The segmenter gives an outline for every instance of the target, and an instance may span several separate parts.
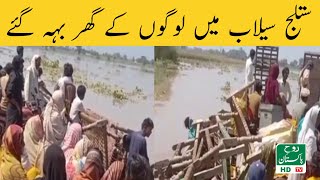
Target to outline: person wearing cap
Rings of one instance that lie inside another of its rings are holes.
[[[310,77],[310,73],[314,67],[314,65],[312,61],[311,60],[307,62],[307,63],[301,71],[300,70],[299,77],[299,84],[302,88],[306,88],[310,89],[310,83],[309,81]]]
[[[293,118],[297,121],[297,125],[305,113],[307,105],[308,98],[310,94],[310,93],[309,89],[305,88],[302,88],[301,93],[301,100],[294,105],[293,108],[292,112]]]

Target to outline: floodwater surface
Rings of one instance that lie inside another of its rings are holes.
[[[174,80],[172,84],[170,100],[166,102],[155,102],[155,116],[158,122],[162,122],[157,125],[156,131],[155,133],[162,137],[156,141],[156,145],[153,147],[158,161],[159,160],[169,158],[173,156],[172,145],[187,140],[188,132],[184,125],[184,119],[188,116],[194,119],[194,120],[207,118],[223,109],[229,111],[230,111],[230,106],[226,102],[224,98],[235,91],[243,87],[244,83],[244,67],[238,66],[227,65],[222,68],[218,66],[209,69],[193,67],[188,64],[183,64],[178,75]],[[293,95],[289,108],[291,111],[291,105],[297,100],[298,84],[296,80],[292,80],[289,79]]]
[[[78,56],[75,52],[69,53],[49,50],[39,47],[25,47],[24,54],[25,64],[24,62],[25,69],[30,65],[30,61],[34,54],[39,54],[40,56],[44,56],[50,60],[59,60],[59,66],[62,67],[64,63],[71,63],[76,71],[82,71],[90,81],[105,83],[114,86],[120,87],[129,92],[133,91],[137,87],[142,90],[145,98],[141,98],[134,102],[129,101],[119,105],[114,104],[114,98],[111,96],[106,96],[95,93],[92,89],[87,90],[86,96],[84,100],[84,106],[108,118],[122,126],[136,130],[140,130],[143,119],[147,117],[153,118],[153,90],[154,78],[153,73],[144,72],[139,65],[132,65],[95,59],[91,57],[83,55]],[[0,63],[3,67],[7,63],[12,61],[13,58],[16,54],[16,47],[0,47]],[[55,84],[48,82],[48,72],[44,72],[44,79],[51,92]],[[149,153],[151,150],[151,146],[153,146],[155,139],[159,138],[152,134],[148,140]],[[145,52],[141,52],[141,56],[143,56]],[[154,156],[151,152],[150,157]]]

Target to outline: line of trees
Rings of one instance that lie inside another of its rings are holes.
[[[154,47],[154,53],[155,59],[156,61],[163,60],[170,60],[177,64],[178,62],[178,58],[177,47],[167,46],[158,46]]]
[[[294,60],[290,62],[289,63],[287,59],[283,59],[279,60],[279,65],[283,67],[286,67],[299,68],[299,69],[303,67],[304,59],[302,58],[297,59],[299,60]]]
[[[93,56],[98,59],[104,59],[102,58],[109,60],[119,60],[132,61],[132,62],[146,65],[147,64],[153,64],[154,62],[154,60],[153,59],[149,59],[145,56],[143,56],[136,58],[128,58],[127,55],[122,55],[119,53],[115,53],[111,54],[107,53],[102,53],[102,54],[94,50],[90,49],[91,50],[85,49],[81,46],[72,47],[68,46],[60,46],[56,47],[52,46],[45,46],[44,48],[47,50],[51,49],[52,50],[58,50],[58,49],[70,51],[71,50],[75,51],[78,55],[84,54]]]

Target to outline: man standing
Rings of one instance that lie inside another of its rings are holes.
[[[20,67],[21,69],[20,70],[23,75],[23,70],[24,66],[23,65],[24,61],[23,57],[24,53],[24,47],[22,46],[17,46],[17,53],[20,58],[20,59],[22,62],[22,66]]]
[[[309,89],[305,88],[302,88],[301,93],[301,101],[297,102],[293,107],[292,114],[293,118],[297,121],[297,125],[299,122],[306,112],[308,98],[310,94],[310,93]]]
[[[26,79],[25,78],[24,88],[25,100],[28,106],[29,106],[36,109],[39,107],[40,96],[39,93],[39,84],[38,79],[39,75],[39,71],[38,71],[41,65],[41,57],[38,55],[34,55],[34,56],[31,61],[31,65],[27,68]]]
[[[64,87],[68,84],[73,84],[73,67],[70,63],[66,63],[65,65],[64,63],[64,68],[63,75],[58,81],[55,87],[55,90],[59,89],[62,90],[66,88]]]
[[[10,74],[9,76],[9,80],[6,89],[6,94],[9,100],[9,103],[7,109],[7,116],[6,114],[7,120],[7,126],[14,124],[20,125],[22,127],[23,122],[22,111],[23,100],[22,95],[23,85],[24,87],[23,77],[21,73],[21,67],[23,63],[20,56],[15,56],[12,62],[13,70]]]
[[[7,111],[7,107],[9,102],[8,98],[6,94],[6,88],[8,84],[9,78],[10,75],[13,69],[12,63],[7,63],[5,67],[4,67],[6,74],[5,76],[1,77],[0,82],[0,83],[2,94],[0,105],[0,107],[1,111],[5,112]]]
[[[262,94],[261,93],[262,89],[262,85],[261,81],[256,81],[255,84],[253,93],[249,95],[249,117],[250,121],[249,128],[251,132],[251,134],[256,134],[260,124],[259,111],[260,106],[262,98]]]
[[[254,70],[254,65],[255,51],[256,50],[252,49],[251,48],[249,57],[246,61],[245,72],[245,85],[247,85],[248,84],[254,80],[254,74],[253,76]]]
[[[128,140],[129,144],[130,142],[129,149],[129,157],[130,159],[133,154],[138,154],[144,157],[147,161],[149,164],[149,159],[147,151],[147,145],[145,137],[149,137],[151,134],[154,127],[153,121],[149,118],[145,118],[141,126],[141,130],[136,132],[133,132],[127,136]]]
[[[280,94],[286,101],[287,106],[289,104],[291,100],[292,94],[289,82],[287,82],[287,79],[289,75],[289,71],[290,72],[288,67],[285,67],[282,71],[282,80],[279,81],[280,89]]]

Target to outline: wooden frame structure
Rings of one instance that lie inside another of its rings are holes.
[[[309,52],[305,52],[304,57],[303,65],[302,69],[309,61],[313,62],[314,68],[313,66],[313,70],[310,73],[309,82],[310,80],[310,96],[309,96],[307,105],[310,107],[314,104],[319,101],[320,95],[320,57],[320,53]],[[298,99],[300,102],[300,99],[301,85],[300,87]]]
[[[278,59],[279,49],[278,47],[270,46],[257,46],[256,49],[256,56],[254,78],[255,80],[259,80],[262,82],[263,88],[262,93],[263,91],[264,93],[266,80],[269,74],[269,70],[271,65],[274,63],[278,63]]]
[[[251,136],[246,122],[245,115],[240,108],[236,99],[241,97],[247,99],[248,97],[248,89],[251,88],[254,83],[254,81],[231,95],[227,100],[231,107],[232,112],[214,114],[215,119],[204,119],[196,120],[193,124],[197,130],[196,138],[175,144],[172,148],[174,152],[174,158],[156,162],[153,166],[155,177],[161,180],[171,179],[178,180],[182,178],[186,180],[208,180],[218,176],[224,180],[228,180],[235,179],[244,180],[249,167],[248,163],[252,162],[261,156],[261,152],[253,154],[253,142],[261,142],[262,137],[258,136]],[[231,171],[231,165],[234,157],[240,156],[238,155],[245,157],[239,166],[245,167],[239,172],[235,171]],[[231,137],[232,122],[234,122],[237,137]],[[185,149],[184,153],[181,151]]]

